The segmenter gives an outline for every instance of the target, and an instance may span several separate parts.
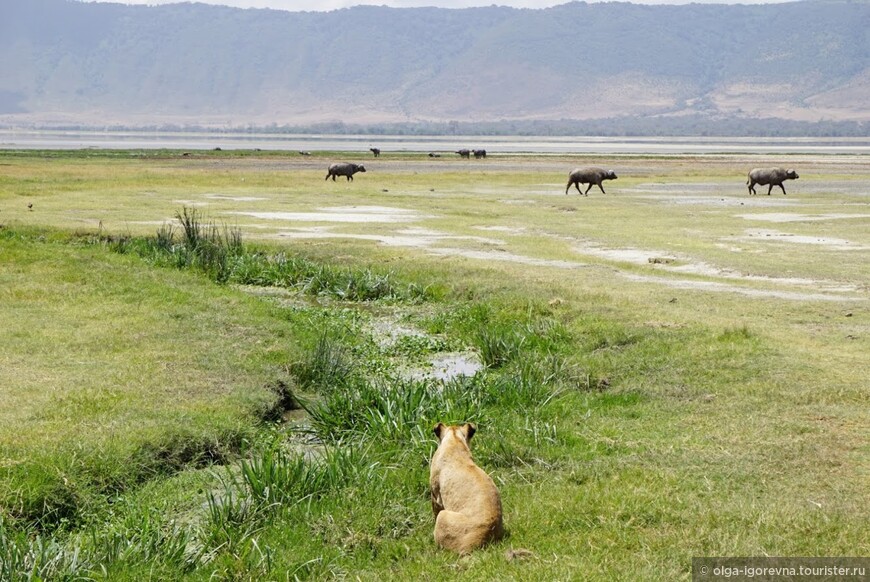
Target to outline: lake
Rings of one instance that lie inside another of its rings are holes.
[[[452,152],[461,148],[482,148],[491,153],[588,154],[661,155],[738,153],[743,154],[870,154],[870,137],[827,138],[691,137],[606,137],[584,136],[571,137],[529,136],[430,136],[316,135],[222,132],[104,131],[0,129],[0,149],[175,149],[208,150],[219,148],[226,150],[349,151],[365,151],[375,146],[386,152]]]

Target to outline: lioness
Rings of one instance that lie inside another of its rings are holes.
[[[439,423],[433,429],[440,442],[431,462],[430,481],[432,506],[436,519],[434,534],[435,541],[441,547],[465,554],[489,542],[500,538],[503,532],[501,499],[493,480],[473,462],[468,444],[476,430],[474,425],[449,426]]]

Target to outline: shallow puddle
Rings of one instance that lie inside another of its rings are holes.
[[[439,356],[432,360],[432,370],[428,374],[438,380],[447,381],[463,376],[468,377],[473,376],[483,369],[483,365],[474,353],[452,353]]]

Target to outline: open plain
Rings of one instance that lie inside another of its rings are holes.
[[[144,150],[0,151],[0,455],[0,574],[132,579],[290,579],[297,578],[422,579],[690,579],[692,556],[868,556],[870,457],[870,162],[866,155],[707,154],[694,156],[490,154],[483,160],[384,152],[376,159],[362,153]],[[502,492],[506,538],[461,560],[434,547],[426,486],[434,423],[477,422],[474,455]],[[243,240],[219,271],[184,269],[171,233],[187,232],[180,220],[193,214],[217,236]],[[749,197],[745,181],[749,168],[794,167],[801,176],[781,191]],[[620,177],[586,197],[564,192],[568,171],[581,165],[612,169]],[[295,256],[313,266],[298,279],[252,272],[260,260],[275,272]],[[366,164],[353,181],[325,181],[326,167],[337,160]],[[339,286],[320,283],[335,269],[350,278]]]

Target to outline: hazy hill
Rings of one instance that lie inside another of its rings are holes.
[[[82,3],[65,0],[0,0],[0,122],[147,123],[279,124],[337,120],[349,123],[428,120],[482,121],[500,119],[591,119],[636,114],[771,117],[799,120],[870,120],[870,2],[843,0],[808,0],[786,4],[649,6],[624,3],[572,3],[541,11],[495,7],[464,9],[361,7],[324,13],[236,9],[189,3],[155,7]]]

